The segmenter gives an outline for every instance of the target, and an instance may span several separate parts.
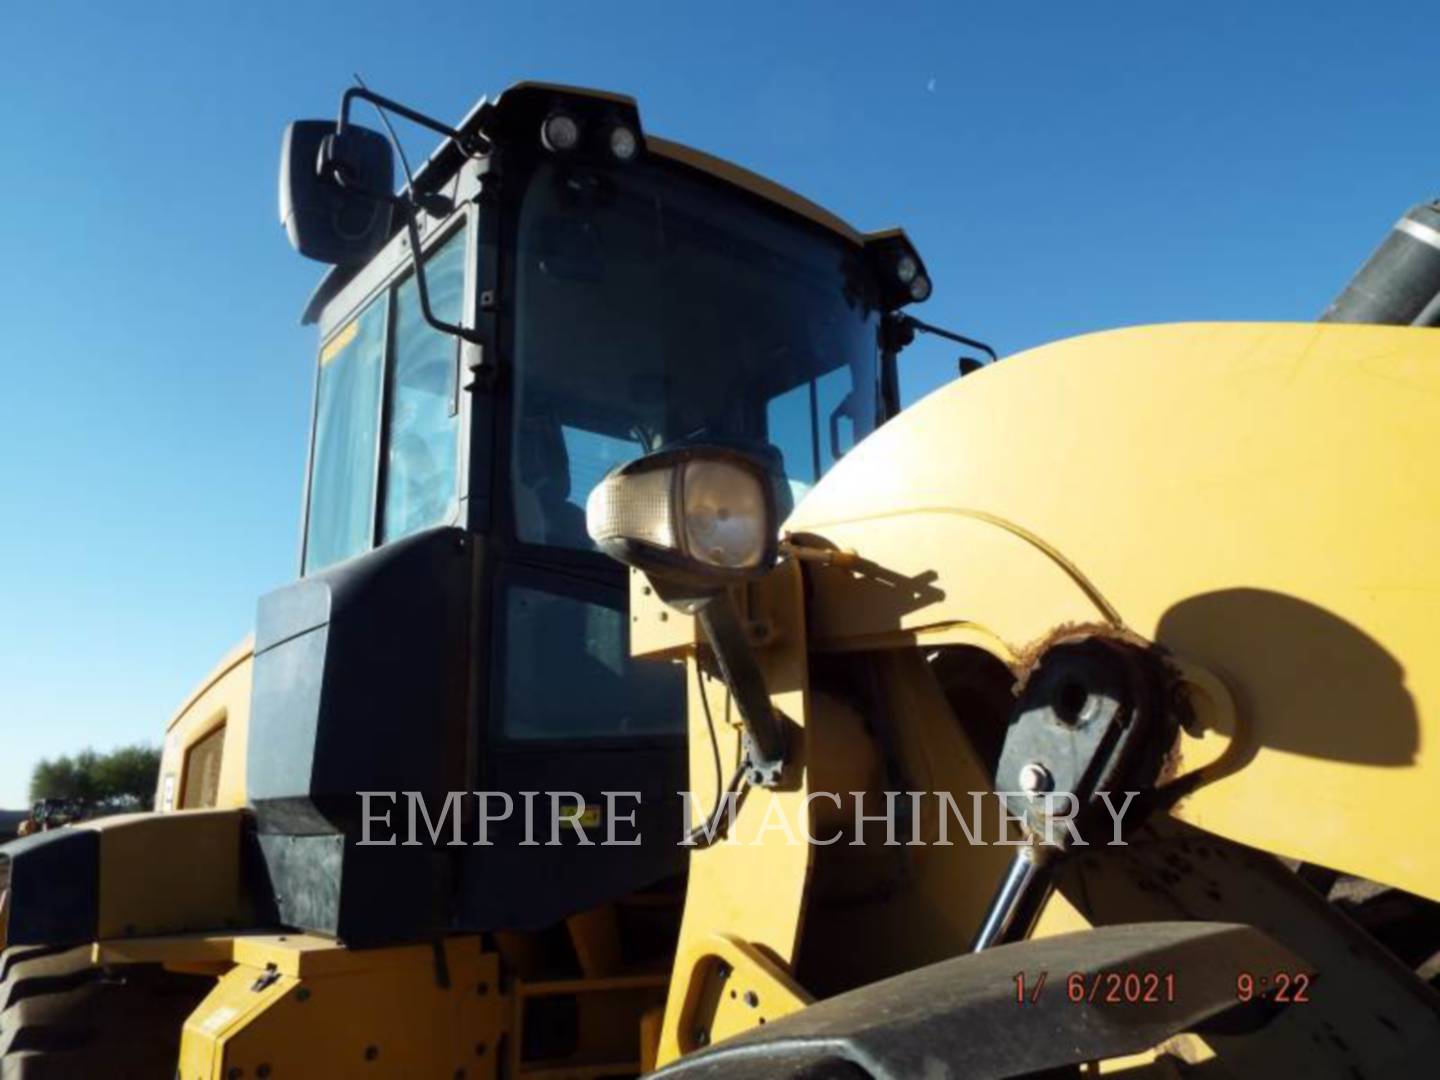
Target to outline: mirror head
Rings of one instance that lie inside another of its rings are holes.
[[[280,216],[293,247],[302,255],[331,265],[353,265],[368,261],[390,237],[394,199],[394,168],[390,141],[381,133],[349,123],[342,134],[334,121],[303,120],[290,123],[283,138],[279,182]]]

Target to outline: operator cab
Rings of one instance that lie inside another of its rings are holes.
[[[643,133],[630,98],[523,83],[450,129],[363,90],[347,94],[449,135],[396,197],[378,136],[347,122],[293,124],[282,163],[282,216],[299,251],[334,263],[305,312],[320,331],[299,580],[260,602],[248,784],[281,921],[366,943],[440,927],[480,929],[538,927],[684,869],[679,793],[686,788],[684,667],[629,659],[626,570],[597,550],[585,531],[585,499],[610,468],[661,448],[693,443],[736,445],[762,456],[796,502],[840,456],[895,410],[894,345],[885,328],[900,306],[930,293],[923,267],[901,232],[861,236],[817,207],[751,174]],[[606,792],[640,792],[635,846],[588,846],[567,826],[556,844],[523,850],[522,792],[577,792],[596,842],[608,833]],[[489,827],[490,846],[474,846],[478,799],[455,803],[466,846],[425,843],[406,847],[407,792],[418,792],[434,821],[452,791],[510,793],[516,815]],[[375,843],[399,828],[396,847]]]

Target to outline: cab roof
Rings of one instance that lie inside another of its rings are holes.
[[[833,232],[853,244],[862,245],[877,241],[897,239],[909,246],[902,229],[894,228],[863,234],[840,217],[786,187],[731,162],[674,141],[647,134],[643,137],[646,151],[684,165],[750,193]],[[547,108],[557,99],[578,99],[616,107],[633,116],[638,124],[638,105],[633,97],[608,91],[539,81],[522,81],[511,86],[492,102],[482,96],[456,127],[464,135],[485,127],[487,132],[516,114],[529,114],[538,100]],[[441,189],[454,178],[467,157],[452,139],[445,139],[413,173],[414,190],[427,193]],[[334,266],[327,272],[312,295],[301,318],[304,325],[316,322],[325,305],[360,271],[361,266]],[[404,226],[397,220],[392,227],[392,235]]]

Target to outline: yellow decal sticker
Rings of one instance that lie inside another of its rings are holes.
[[[358,332],[358,318],[349,323],[325,345],[320,354],[320,363],[322,367],[329,363],[345,349],[354,339]]]
[[[228,1006],[223,1006],[216,1009],[199,1024],[200,1030],[207,1035],[213,1036],[218,1034],[240,1015],[240,1009]]]

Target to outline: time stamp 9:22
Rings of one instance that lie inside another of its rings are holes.
[[[1064,999],[1073,1004],[1135,1005],[1174,1003],[1180,984],[1174,971],[1073,971],[1063,977]],[[1241,971],[1235,977],[1235,996],[1238,1003],[1246,1003],[1258,998],[1266,998],[1278,1004],[1303,1004],[1309,1002],[1314,973],[1298,972],[1275,972],[1260,974]],[[1049,979],[1049,973],[1043,970],[1036,973],[1018,972],[1013,976],[1016,1005],[1037,1005]]]

